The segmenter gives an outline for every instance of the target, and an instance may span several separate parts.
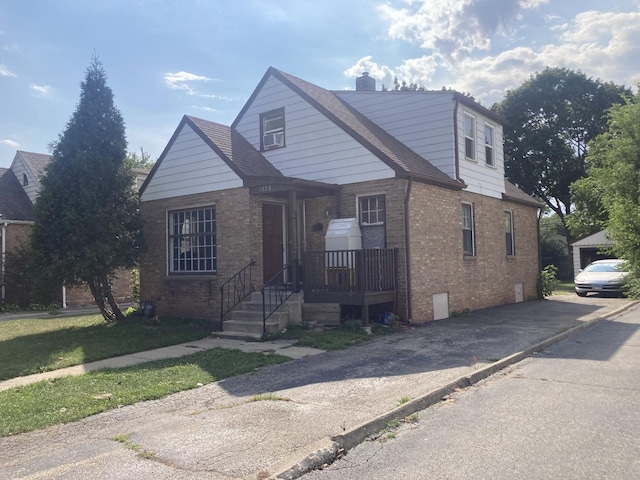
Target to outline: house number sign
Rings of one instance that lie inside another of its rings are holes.
[[[259,191],[262,193],[269,192],[271,191],[271,185],[263,185],[259,187]]]

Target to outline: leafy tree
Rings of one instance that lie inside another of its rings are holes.
[[[613,250],[618,257],[627,260],[632,273],[629,283],[631,295],[640,296],[640,92],[633,97],[628,97],[623,105],[616,105],[611,108],[608,117],[608,130],[599,135],[591,144],[587,159],[589,182],[581,181],[573,189],[581,192],[589,201],[585,202],[586,208],[578,211],[572,220],[577,224],[584,220],[583,228],[587,228],[594,224],[605,227],[611,235],[615,243]]]
[[[142,147],[140,150],[140,155],[134,152],[128,152],[126,158],[126,162],[130,168],[139,168],[147,170],[151,170],[155,163],[151,158],[148,152],[145,152]]]
[[[138,262],[142,244],[141,230],[142,222],[139,210],[139,201],[130,167],[125,161],[127,145],[123,118],[114,104],[112,89],[106,85],[106,75],[100,60],[94,55],[81,86],[80,100],[64,131],[52,145],[52,160],[42,181],[40,193],[35,206],[35,223],[32,233],[32,268],[47,281],[63,282],[69,286],[87,284],[106,321],[122,320],[124,316],[112,294],[110,284],[117,270],[123,268],[131,268]]]
[[[492,107],[507,120],[504,130],[505,168],[507,178],[527,193],[541,199],[565,223],[565,216],[571,212],[573,203],[569,185],[586,175],[585,160],[588,142],[606,129],[606,110],[614,104],[622,102],[621,94],[631,93],[625,87],[588,78],[583,73],[561,68],[547,68],[542,72],[533,76],[516,90],[508,91],[505,99]]]

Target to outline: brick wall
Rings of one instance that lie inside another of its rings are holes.
[[[219,286],[246,265],[252,258],[258,261],[261,257],[261,204],[258,199],[250,197],[247,189],[240,188],[216,192],[183,196],[161,200],[143,202],[141,208],[142,214],[145,221],[144,233],[148,248],[142,259],[140,266],[141,290],[141,300],[153,300],[158,315],[202,319],[209,321],[219,326],[220,308]],[[216,215],[217,273],[205,275],[168,275],[167,254],[167,211],[215,204]],[[259,265],[254,271],[254,283],[261,284],[262,269]]]
[[[448,293],[450,313],[467,309],[474,310],[502,304],[515,302],[515,284],[522,283],[524,287],[524,300],[536,299],[536,282],[538,270],[538,242],[536,209],[516,203],[465,192],[460,192],[414,182],[411,198],[411,229],[412,321],[419,323],[433,319],[433,294]],[[473,203],[474,209],[475,240],[476,256],[464,258],[462,248],[461,202]],[[504,210],[512,210],[514,217],[515,255],[507,258],[505,245]]]

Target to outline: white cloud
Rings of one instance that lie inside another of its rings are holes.
[[[219,112],[219,110],[217,110],[211,107],[201,106],[193,105],[192,108],[208,112]]]
[[[20,144],[12,140],[8,139],[2,139],[4,140],[0,140],[0,144],[2,144],[8,146],[12,148],[16,148],[17,149],[20,145]]]
[[[186,92],[190,95],[196,95],[196,90],[190,85],[194,82],[208,82],[214,80],[214,79],[204,76],[182,71],[174,73],[166,73],[164,76],[165,85],[172,90],[181,90]]]
[[[640,80],[640,68],[637,61],[640,56],[640,6],[633,12],[605,12],[589,11],[581,13],[572,18],[546,17],[546,30],[537,30],[538,38],[548,42],[539,46],[525,39],[520,46],[491,55],[486,55],[486,50],[497,37],[520,25],[525,9],[537,8],[548,0],[521,0],[517,3],[501,0],[407,0],[408,8],[399,9],[388,6],[379,7],[381,13],[390,23],[388,34],[391,38],[420,43],[431,55],[405,60],[402,65],[395,67],[379,66],[368,56],[358,62],[375,66],[382,71],[391,72],[403,80],[420,83],[430,87],[429,80],[447,78],[446,85],[459,91],[468,92],[487,106],[502,99],[508,89],[517,88],[532,75],[548,66],[580,70],[593,78],[633,86]],[[491,5],[496,8],[487,11],[501,11],[501,15],[491,22],[481,11]],[[460,34],[465,28],[476,33]],[[345,71],[346,75],[359,65]]]
[[[34,84],[31,84],[30,88],[34,92],[32,93],[36,96],[44,97],[49,95],[51,91],[51,87],[49,86],[42,86]]]
[[[491,46],[491,36],[498,34],[504,35],[512,32],[514,24],[520,17],[522,9],[533,9],[547,2],[549,0],[521,0],[517,2],[512,0],[414,0],[408,2],[408,8],[395,8],[387,4],[378,7],[381,16],[389,22],[388,34],[389,38],[404,40],[415,43],[450,61],[456,61],[468,57],[477,51],[488,51]]]
[[[393,85],[393,81],[396,74],[393,69],[386,66],[380,65],[373,61],[372,60],[372,56],[366,56],[355,62],[357,63],[343,72],[346,77],[353,78],[361,76],[363,72],[369,72],[370,76],[378,81],[378,88],[383,84],[389,89]]]
[[[16,75],[9,70],[4,64],[0,64],[0,76],[12,77],[16,77]]]

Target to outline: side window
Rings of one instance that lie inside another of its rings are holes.
[[[29,184],[27,175],[23,173],[23,178],[22,185],[24,186],[28,186],[28,184]]]
[[[504,214],[505,229],[506,249],[506,254],[509,256],[515,255],[514,235],[513,220],[513,213],[510,211],[505,211]]]
[[[473,205],[468,203],[462,203],[462,222],[463,244],[463,254],[466,256],[471,256],[475,255],[475,250],[474,245],[475,241],[474,228],[474,222]]]
[[[385,225],[386,221],[385,202],[385,195],[377,195],[373,196],[359,197],[359,220],[362,236],[362,244],[363,248],[386,248],[386,236]]]
[[[488,125],[484,125],[485,147],[485,161],[486,165],[491,166],[495,166],[494,151],[494,128]]]
[[[168,239],[169,247],[169,273],[214,273],[217,268],[216,225],[215,206],[209,206],[190,210],[174,211],[169,213]]]
[[[265,113],[260,116],[261,140],[261,150],[268,150],[285,146],[285,125],[284,108],[275,110]]]
[[[476,144],[475,140],[476,132],[476,118],[465,113],[464,120],[465,151],[465,158],[475,161],[476,157]]]

